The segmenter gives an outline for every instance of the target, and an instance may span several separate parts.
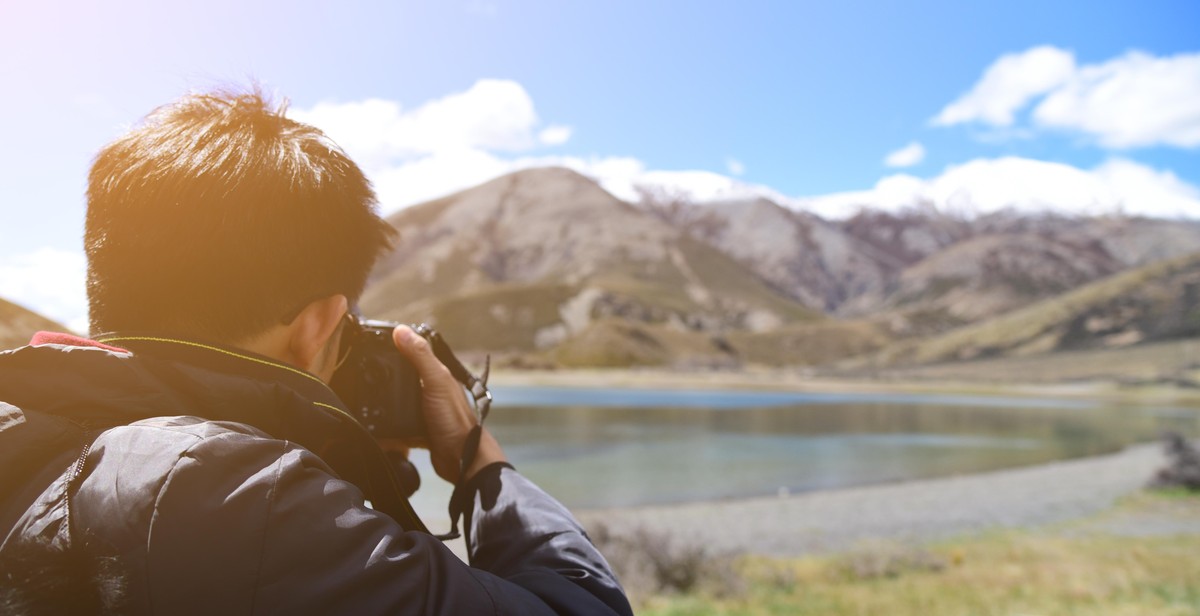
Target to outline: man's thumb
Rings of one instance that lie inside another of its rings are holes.
[[[429,341],[414,331],[408,325],[398,325],[393,332],[393,340],[397,348],[415,367],[426,388],[431,386],[439,388],[455,383],[449,371],[435,355]]]

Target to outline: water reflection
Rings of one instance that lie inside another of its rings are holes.
[[[572,403],[564,406],[498,406],[488,422],[516,466],[571,507],[605,507],[774,494],[782,488],[792,492],[983,471],[1114,451],[1127,444],[1154,439],[1165,428],[1196,434],[1198,421],[1194,411],[1096,407],[1074,400],[1044,408],[1029,405],[1026,399],[1016,406],[974,405],[960,397],[941,399],[919,396],[923,403],[886,403],[878,396],[839,395],[836,402],[807,400],[785,404],[773,393],[766,406],[739,408],[726,395],[708,409],[697,402],[704,392],[681,392],[680,406],[651,406],[635,392],[617,392],[626,406],[612,405],[613,391],[570,390]],[[563,396],[562,390],[532,390],[508,399],[543,401]],[[661,391],[649,396],[656,405],[671,402]]]

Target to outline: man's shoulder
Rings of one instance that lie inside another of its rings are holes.
[[[199,442],[213,439],[232,440],[244,444],[253,444],[259,441],[279,441],[261,430],[245,423],[230,421],[216,421],[197,416],[161,416],[144,419],[109,429],[100,434],[100,439],[111,440],[155,438],[178,443],[182,446],[193,447]]]
[[[154,528],[160,544],[171,540],[170,534],[185,534],[178,531],[201,523],[198,518],[218,515],[239,517],[250,523],[264,515],[279,478],[280,469],[293,458],[301,458],[316,466],[323,466],[317,457],[292,442],[273,438],[254,427],[242,423],[214,421],[189,416],[151,418],[106,430],[93,442],[72,507],[82,521],[115,544],[123,552],[147,546]]]
[[[287,441],[277,439],[250,425],[237,422],[215,421],[193,416],[166,416],[145,419],[105,430],[94,438],[88,467],[89,475],[95,472],[109,472],[129,475],[130,463],[134,462],[145,470],[139,474],[149,479],[156,475],[164,477],[182,461],[200,456],[210,457],[234,450],[263,449],[278,451],[295,446]]]
[[[290,452],[306,451],[294,443],[273,437],[253,426],[238,422],[210,420],[193,416],[170,416],[150,418],[105,430],[93,441],[83,483],[86,489],[105,485],[104,490],[116,490],[135,497],[130,501],[157,502],[166,488],[185,470],[187,476],[212,474],[226,476],[258,477],[263,481],[280,459]],[[220,494],[195,493],[193,498],[221,498]]]

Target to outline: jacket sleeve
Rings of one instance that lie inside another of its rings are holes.
[[[464,563],[435,538],[424,533],[406,532],[390,517],[367,508],[357,487],[338,479],[319,457],[294,444],[244,435],[205,439],[194,447],[169,475],[154,512],[159,540],[151,542],[151,554],[188,554],[188,561],[173,569],[155,569],[151,558],[151,588],[172,588],[173,597],[160,597],[177,606],[178,595],[194,597],[190,603],[199,613],[215,613],[211,608],[229,608],[230,605],[206,604],[206,598],[242,588],[232,594],[250,602],[246,609],[216,609],[224,613],[398,614],[629,614],[632,610],[608,565],[565,508],[510,467],[493,465],[473,479],[477,502],[470,522],[472,567]]]
[[[627,600],[609,565],[566,508],[508,465],[501,463],[486,467],[473,478],[470,486],[475,492],[475,505],[472,519],[468,521],[468,546],[472,565],[520,586],[535,595],[558,613],[606,613],[609,609],[617,613],[632,613]]]

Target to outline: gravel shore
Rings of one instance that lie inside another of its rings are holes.
[[[627,534],[640,527],[687,544],[703,543],[718,551],[787,556],[846,550],[863,541],[875,539],[922,542],[1004,527],[1031,527],[1059,522],[1099,512],[1111,507],[1117,498],[1140,489],[1165,461],[1160,445],[1138,445],[1114,454],[980,474],[766,498],[634,508],[582,511],[576,514],[588,529],[604,523],[612,533]]]

